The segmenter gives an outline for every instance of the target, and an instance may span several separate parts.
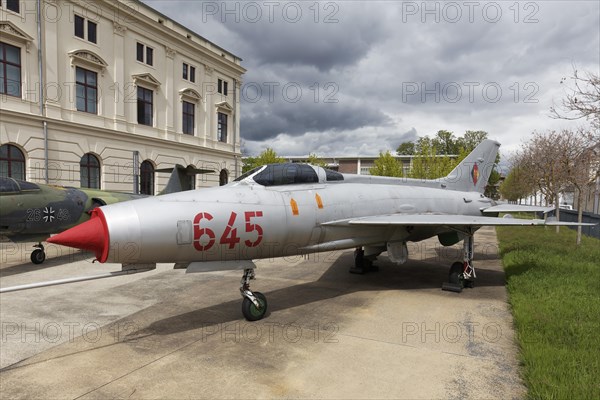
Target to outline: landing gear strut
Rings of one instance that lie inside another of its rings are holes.
[[[357,247],[354,252],[354,260],[355,264],[354,267],[350,268],[349,272],[355,274],[364,274],[371,271],[378,271],[378,267],[373,265],[374,257],[365,256],[365,250],[361,247]]]
[[[256,321],[261,319],[265,316],[267,309],[267,301],[265,296],[259,292],[252,292],[250,289],[250,280],[255,279],[254,269],[244,269],[244,273],[242,279],[241,278],[240,292],[243,298],[242,307],[242,312],[247,321]]]
[[[441,289],[456,292],[461,292],[463,288],[467,287],[469,288],[473,288],[475,283],[476,275],[475,269],[472,263],[473,259],[473,248],[474,244],[473,235],[471,234],[464,239],[464,257],[463,262],[454,262],[450,268],[449,275],[449,282],[443,284]]]
[[[44,247],[41,243],[37,243],[39,244],[32,246],[37,249],[35,250],[31,253],[31,254],[30,258],[33,264],[40,264],[44,262],[46,257],[44,249]]]

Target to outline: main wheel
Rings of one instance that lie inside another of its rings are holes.
[[[32,263],[36,264],[40,264],[44,262],[45,260],[45,253],[44,251],[40,249],[35,249],[31,254],[31,259]]]
[[[464,281],[463,282],[463,277],[464,267],[462,262],[454,262],[450,268],[449,275],[449,282],[452,284],[457,284],[462,286]]]
[[[266,313],[267,309],[267,301],[265,296],[260,292],[253,292],[261,307],[257,308],[252,301],[244,297],[242,305],[242,312],[246,320],[251,321],[256,321],[262,319]]]

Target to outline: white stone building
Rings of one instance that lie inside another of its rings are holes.
[[[92,2],[57,0],[0,0],[0,174],[36,182],[133,192],[138,178],[142,193],[157,193],[166,183],[169,174],[155,174],[156,169],[172,168],[174,164],[212,169],[217,173],[197,176],[196,187],[214,186],[237,177],[241,170],[239,126],[239,96],[242,73],[241,59],[142,3],[130,0],[96,0]]]

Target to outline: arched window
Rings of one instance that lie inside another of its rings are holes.
[[[25,158],[23,152],[16,146],[9,144],[0,145],[0,176],[5,177],[10,177],[21,180],[25,180]]]
[[[80,165],[80,187],[85,188],[100,189],[100,178],[101,174],[100,167],[100,163],[97,157],[91,153],[87,153],[81,158]]]
[[[228,182],[228,174],[227,170],[223,169],[222,169],[220,173],[219,182],[220,186],[226,185]]]
[[[146,160],[141,163],[140,170],[140,193],[147,195],[154,195],[154,181],[155,183],[154,174],[155,172],[153,162]]]

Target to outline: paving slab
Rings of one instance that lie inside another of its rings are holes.
[[[459,294],[440,290],[442,282],[447,279],[449,265],[461,257],[461,245],[443,248],[433,239],[410,245],[410,261],[398,267],[382,256],[377,263],[380,271],[357,276],[347,272],[353,261],[352,251],[346,251],[259,261],[253,288],[266,294],[270,307],[265,319],[253,323],[243,320],[238,289],[241,273],[232,271],[191,274],[172,269],[172,264],[160,264],[156,270],[142,274],[4,294],[0,295],[1,346],[0,353],[0,396],[4,399],[20,398],[140,398],[447,398],[523,398],[527,393],[519,377],[516,346],[503,273],[498,256],[494,228],[482,228],[476,235],[475,259],[479,278],[476,286]],[[3,250],[0,285],[4,287],[31,282],[118,270],[115,264],[93,264],[86,254],[72,253],[62,247],[42,268],[27,263],[24,255],[12,248]]]

